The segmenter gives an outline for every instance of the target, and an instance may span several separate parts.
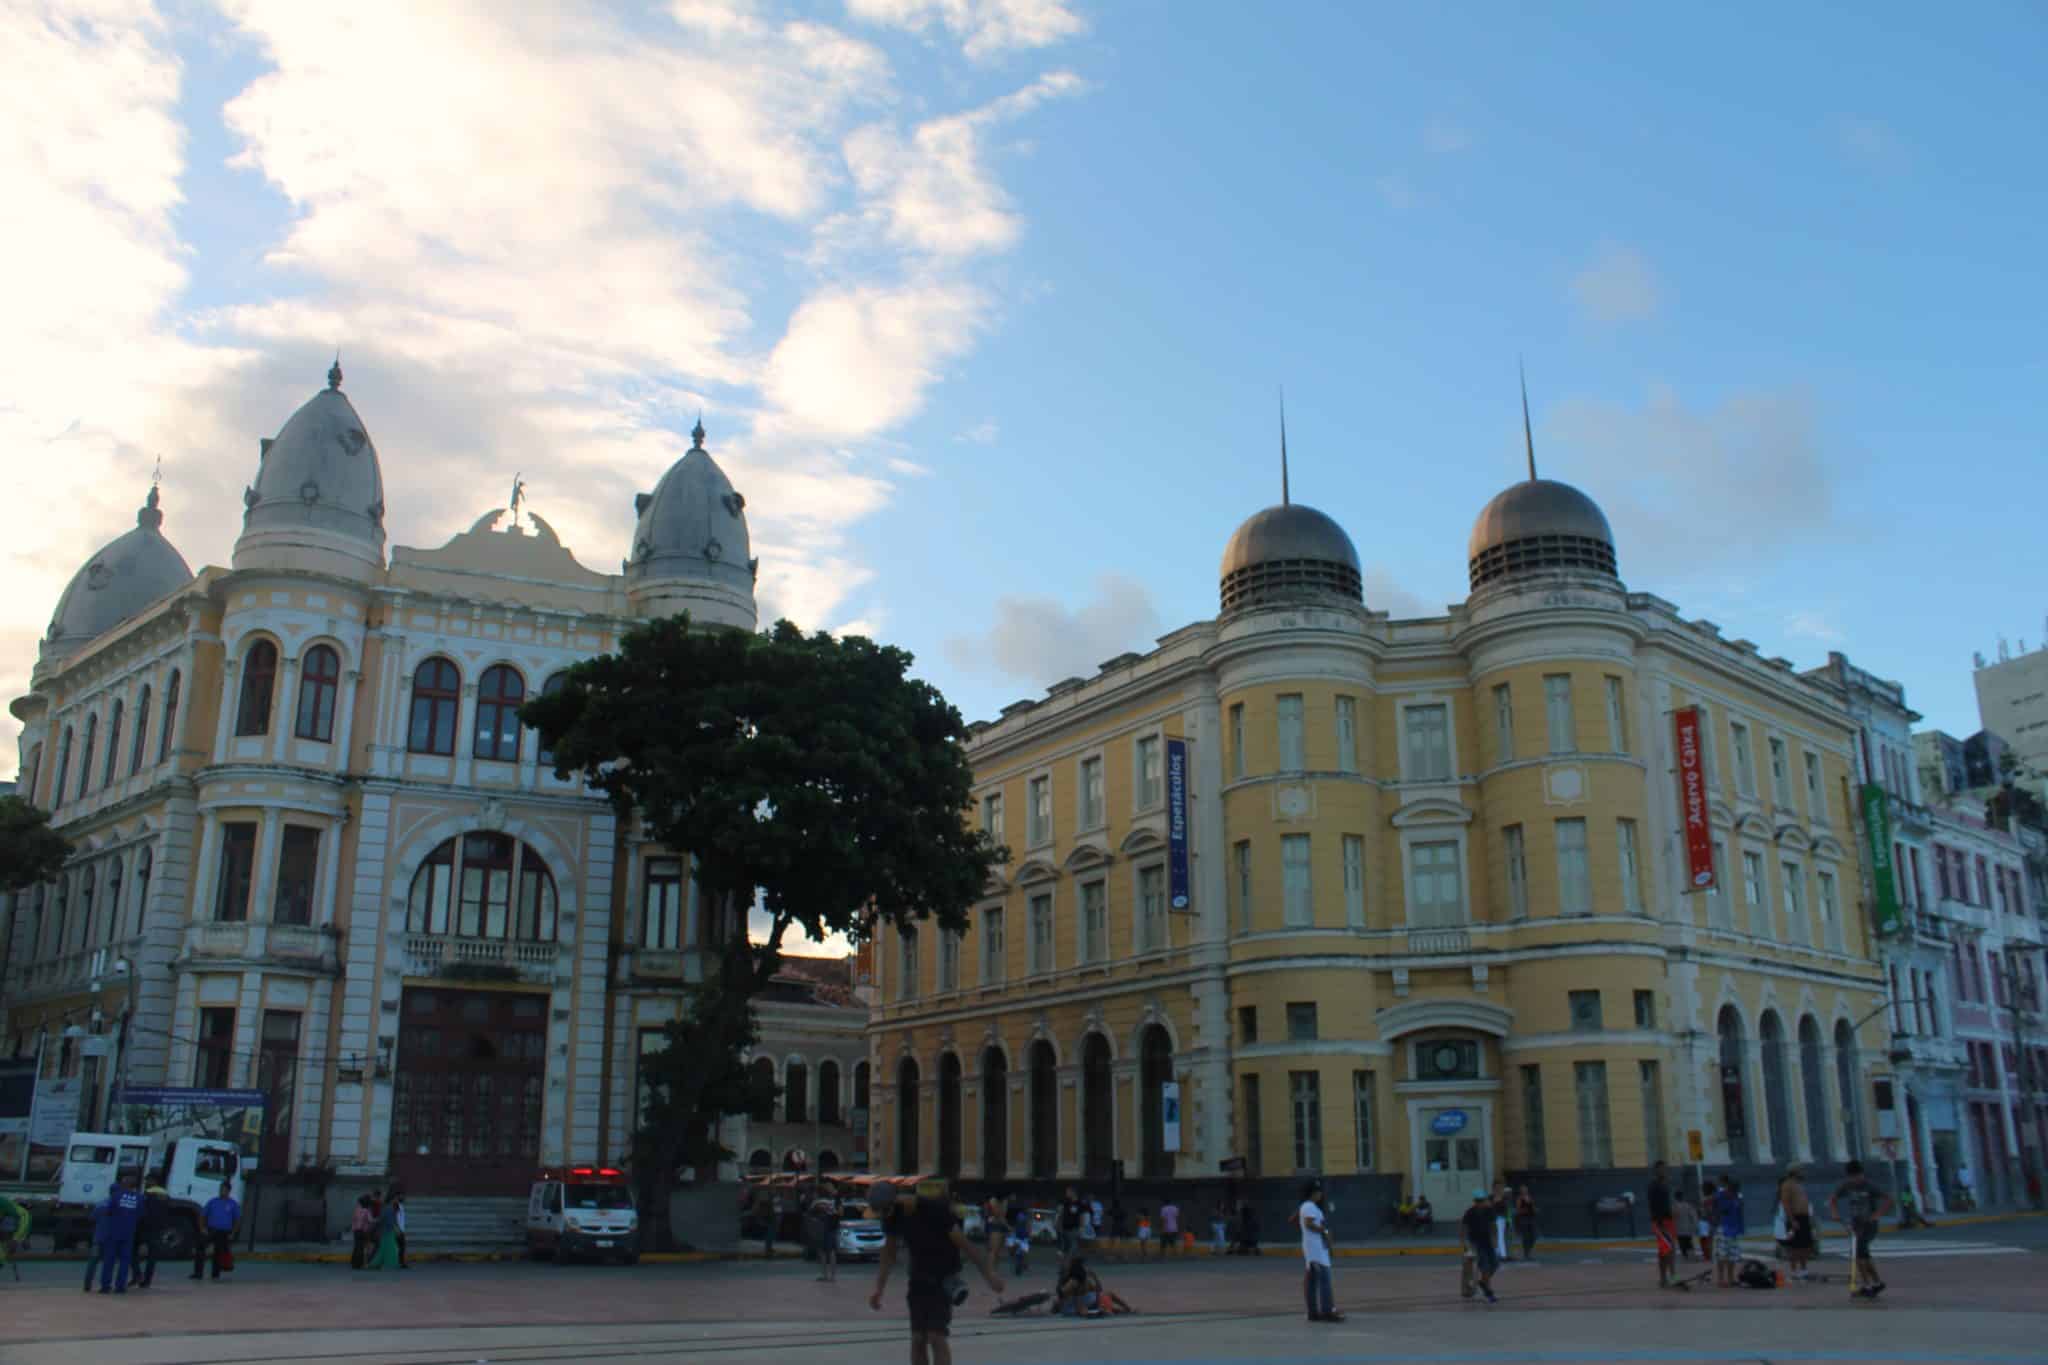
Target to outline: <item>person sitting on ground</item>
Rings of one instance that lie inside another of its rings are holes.
[[[1434,1221],[1433,1210],[1426,1195],[1418,1195],[1413,1210],[1415,1229],[1419,1234],[1432,1229]]]
[[[1397,1231],[1411,1231],[1414,1226],[1414,1203],[1405,1192],[1398,1199],[1394,1209],[1394,1225]]]
[[[1067,1316],[1102,1316],[1103,1310],[1100,1281],[1086,1266],[1082,1258],[1076,1255],[1063,1267],[1053,1310],[1055,1314]]]

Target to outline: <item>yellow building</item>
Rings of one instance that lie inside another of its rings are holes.
[[[938,1169],[1001,1184],[1107,1178],[1115,1160],[1136,1180],[1244,1178],[1259,1196],[1312,1171],[1329,1180],[1354,1231],[1408,1188],[1453,1212],[1496,1176],[1529,1183],[1556,1231],[1583,1219],[1590,1194],[1634,1187],[1653,1158],[1684,1162],[1695,1130],[1714,1168],[1836,1162],[1871,1145],[1872,1069],[1885,1057],[1850,764],[1851,717],[1787,664],[1620,582],[1607,519],[1582,492],[1535,476],[1483,509],[1469,542],[1470,597],[1441,617],[1395,621],[1362,601],[1358,557],[1343,528],[1310,507],[1284,502],[1245,521],[1223,554],[1219,612],[977,727],[970,743],[982,822],[1012,853],[964,936],[886,933],[874,946],[876,1005],[870,1024],[876,1170]],[[1686,876],[1674,753],[1674,711],[1699,706],[1718,886],[1695,893]],[[1187,905],[1174,907],[1174,813],[1185,817]],[[1169,794],[1168,751],[1185,758],[1185,805]]]

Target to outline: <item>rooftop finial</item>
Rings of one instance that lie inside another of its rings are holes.
[[[700,410],[696,423],[691,432],[693,440],[693,449],[702,450],[706,433],[702,423]]]
[[[1282,506],[1287,505],[1291,502],[1290,494],[1284,406],[1284,385],[1280,391],[1280,448],[1282,483]]]
[[[137,525],[153,529],[159,528],[163,520],[163,515],[159,507],[160,497],[159,487],[161,476],[161,458],[159,457],[156,470],[143,507],[137,512]]]
[[[151,490],[151,496],[153,501],[157,489],[161,483],[163,458],[159,455],[156,459],[152,475]]]
[[[343,379],[343,373],[339,363],[338,350],[327,374],[328,389],[339,391]]]
[[[1521,382],[1521,394],[1525,433],[1525,447],[1529,479],[1532,483],[1538,479],[1533,449],[1533,438],[1530,420],[1526,384],[1526,376],[1520,359],[1518,356],[1518,372]]]

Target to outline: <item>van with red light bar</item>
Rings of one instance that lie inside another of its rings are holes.
[[[607,1167],[577,1166],[544,1170],[530,1191],[526,1236],[528,1252],[534,1256],[551,1256],[560,1264],[576,1258],[613,1259],[628,1265],[638,1262],[638,1220],[630,1185],[623,1171]]]

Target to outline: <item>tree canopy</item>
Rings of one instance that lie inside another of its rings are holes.
[[[15,892],[56,877],[70,853],[69,842],[49,826],[50,815],[21,796],[0,796],[0,891]]]

